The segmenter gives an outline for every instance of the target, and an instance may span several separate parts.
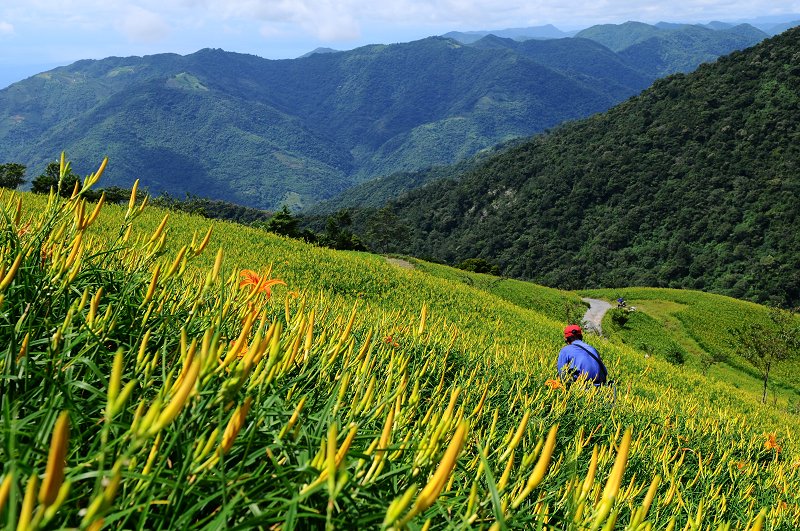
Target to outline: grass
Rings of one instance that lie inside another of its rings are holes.
[[[632,320],[624,327],[615,326],[608,314],[604,320],[604,331],[623,342],[641,346],[640,350],[657,353],[663,357],[677,349],[685,353],[686,366],[707,375],[713,380],[727,383],[760,398],[763,390],[763,382],[758,372],[743,359],[737,350],[737,343],[730,331],[748,321],[767,321],[767,308],[758,305],[721,296],[694,291],[650,288],[630,288],[607,290],[589,290],[584,293],[612,300],[624,296],[628,305],[637,308],[630,315]],[[800,396],[800,387],[794,381],[792,365],[775,370],[770,382],[771,405],[784,409],[795,408]]]
[[[486,274],[475,273],[452,268],[452,267],[411,259],[417,268],[430,275],[456,283],[462,283],[510,302],[519,307],[532,310],[542,314],[558,322],[579,322],[586,309],[586,305],[576,293],[541,286],[518,280]]]
[[[378,256],[322,249],[236,225],[146,208],[141,203],[97,208],[77,195],[69,199],[4,193],[0,234],[0,350],[2,392],[0,518],[7,527],[177,529],[210,528],[538,528],[688,528],[731,523],[731,529],[788,529],[799,525],[797,418],[760,404],[748,393],[687,370],[679,374],[670,364],[625,345],[594,338],[619,386],[613,408],[606,389],[547,387],[561,342],[562,311],[577,295],[420,264],[416,270],[397,269]]]

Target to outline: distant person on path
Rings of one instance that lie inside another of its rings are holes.
[[[592,381],[595,386],[607,384],[607,370],[595,348],[583,341],[583,331],[579,325],[570,325],[565,328],[564,337],[567,345],[563,347],[559,353],[557,364],[558,371],[562,379],[569,382],[576,380],[585,375],[587,381]]]

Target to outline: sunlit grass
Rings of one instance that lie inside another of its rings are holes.
[[[749,395],[690,372],[678,375],[671,365],[628,347],[594,338],[618,383],[615,403],[608,389],[546,387],[561,340],[558,313],[539,305],[574,300],[574,295],[512,282],[508,291],[435,277],[423,269],[400,270],[377,256],[322,249],[236,225],[142,207],[141,201],[97,209],[77,195],[68,200],[5,193],[2,197],[0,298],[2,385],[0,517],[9,528],[359,528],[469,528],[648,529],[718,527],[727,522],[737,529],[787,529],[799,525],[796,420],[752,401]]]
[[[613,300],[622,295],[629,306],[655,320],[654,325],[646,332],[634,322],[621,329],[613,325],[609,314],[604,320],[604,329],[610,335],[633,345],[644,343],[655,345],[655,350],[667,350],[676,344],[689,354],[685,366],[719,381],[727,383],[748,392],[754,397],[760,397],[763,389],[763,383],[755,369],[742,358],[737,349],[737,342],[731,331],[745,322],[760,320],[766,322],[768,313],[766,308],[752,303],[718,295],[686,290],[650,288],[627,288],[623,289],[589,290],[584,293]],[[795,381],[793,367],[778,367],[771,379],[769,396],[772,405],[785,410],[791,404],[797,404],[800,399],[800,388]]]

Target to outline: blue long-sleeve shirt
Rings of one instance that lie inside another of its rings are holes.
[[[576,340],[561,349],[559,353],[557,364],[558,371],[562,378],[566,379],[568,378],[577,379],[581,374],[585,373],[588,380],[592,380],[597,384],[602,384],[606,382],[606,374],[600,364],[588,353],[587,350],[593,354],[600,360],[600,356],[595,348],[581,340]]]

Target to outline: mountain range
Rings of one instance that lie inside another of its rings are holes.
[[[568,31],[563,31],[551,24],[540,26],[487,30],[453,31],[441,35],[466,44],[474,42],[488,35],[492,35],[522,41],[530,39],[545,39],[571,37],[590,28],[585,28]],[[727,21],[713,21],[704,24],[698,23],[691,24],[685,23],[659,22],[650,26],[662,30],[673,30],[680,29],[690,26],[702,27],[714,30],[721,30],[730,29],[739,25],[748,25],[754,27],[770,36],[774,36],[800,24],[800,15],[787,15],[775,17],[759,17],[751,19],[744,19],[733,22]],[[601,25],[606,27],[642,24],[642,23],[630,21],[623,24],[609,24]],[[791,20],[795,16],[799,18],[795,20]],[[594,28],[598,26],[590,26]]]
[[[207,49],[185,56],[172,54],[82,61],[34,76],[0,91],[0,160],[26,164],[30,179],[66,149],[77,173],[90,173],[98,157],[109,156],[108,185],[130,186],[137,177],[152,193],[193,194],[261,208],[302,207],[333,196],[378,176],[456,162],[497,144],[546,130],[563,122],[589,116],[637,94],[670,68],[691,68],[682,50],[680,64],[665,64],[672,40],[648,48],[645,41],[616,52],[595,40],[584,38],[518,41],[488,35],[468,46],[439,36],[403,44],[368,46],[345,52],[312,54],[295,60],[271,61],[254,56]],[[696,29],[707,37],[693,41],[695,66],[713,55],[755,44],[765,36],[745,25],[723,30]],[[619,34],[631,32],[629,25],[619,25]]]
[[[548,25],[518,28],[510,28],[498,30],[456,31],[447,32],[441,36],[453,39],[465,44],[471,44],[489,35],[521,41],[532,39],[552,39],[570,37],[578,32],[565,32],[548,23]]]
[[[504,275],[562,287],[657,286],[700,289],[759,301],[792,306],[800,302],[800,120],[800,28],[795,28],[746,50],[733,53],[690,74],[678,74],[656,81],[651,88],[606,112],[562,126],[449,174],[441,168],[427,186],[410,192],[377,212],[360,211],[354,216],[366,234],[378,234],[377,222],[399,225],[402,239],[387,242],[386,249],[454,264],[469,258],[480,258],[499,266]]]

